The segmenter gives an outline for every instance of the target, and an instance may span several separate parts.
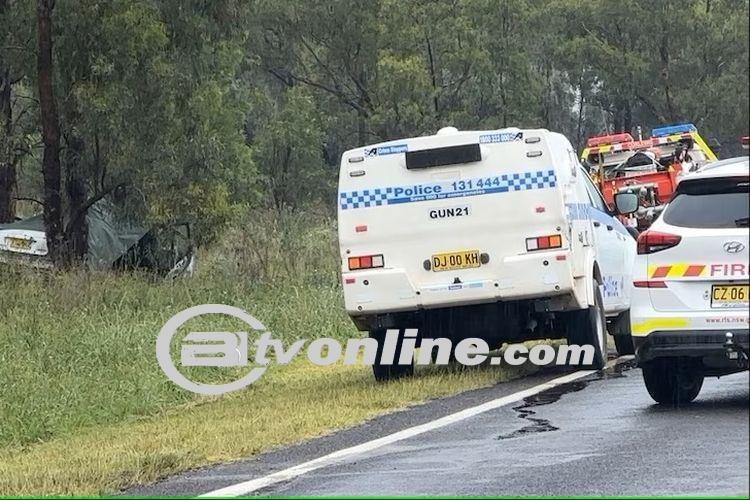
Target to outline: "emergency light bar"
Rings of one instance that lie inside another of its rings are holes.
[[[480,144],[468,144],[464,145],[436,148],[424,150],[410,151],[406,151],[406,165],[407,169],[418,169],[482,161]]]
[[[587,147],[593,147],[608,144],[612,144],[626,142],[632,142],[634,139],[630,133],[619,133],[617,134],[612,134],[596,136],[590,137],[587,141]]]
[[[655,128],[652,129],[651,134],[652,137],[658,137],[680,133],[696,132],[697,128],[691,123],[683,123],[679,124],[675,124],[667,125]]]

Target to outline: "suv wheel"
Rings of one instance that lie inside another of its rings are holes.
[[[372,366],[374,376],[377,382],[381,382],[414,375],[414,368],[413,357],[411,364],[405,365],[398,364],[403,340],[403,330],[399,330],[399,335],[393,359],[394,364],[385,364],[381,363],[381,359],[387,330],[379,329],[368,332],[370,337],[376,339],[378,343],[378,347],[375,361]]]
[[[643,377],[647,391],[656,403],[678,406],[691,402],[697,397],[702,387],[704,377],[698,367],[686,360],[674,359],[656,359],[643,365],[642,369]]]

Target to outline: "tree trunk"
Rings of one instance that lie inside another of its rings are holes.
[[[617,103],[614,108],[612,119],[612,132],[620,132],[623,130],[622,107]]]
[[[2,61],[0,61],[0,115],[2,122],[2,131],[0,135],[0,223],[14,222],[16,214],[16,205],[15,200],[16,194],[17,178],[11,135],[13,128],[12,124],[11,87],[10,76],[8,70],[2,68]]]
[[[358,100],[357,123],[358,145],[361,146],[367,144],[367,123],[368,115],[366,111],[368,104],[362,90],[360,90]],[[362,88],[364,88],[366,80],[365,70],[361,69],[359,73],[359,78]]]
[[[614,103],[613,122],[613,130],[615,133],[624,132],[630,133],[632,129],[632,109],[630,101],[627,99],[619,99]]]
[[[433,54],[432,45],[429,37],[426,37],[426,40],[428,56],[429,68],[432,86],[433,96],[433,103],[435,115],[439,125],[440,118],[439,97],[437,83],[437,79],[434,58]]]
[[[0,125],[3,129],[0,133],[0,223],[14,222],[16,214],[16,207],[15,200],[17,179],[14,154],[12,145],[11,134],[13,130],[11,99],[11,93],[12,83],[9,69],[0,58]],[[8,0],[0,0],[0,13],[4,13],[8,8]]]
[[[661,77],[667,111],[667,115],[670,121],[674,122],[676,118],[674,107],[672,100],[670,85],[670,62],[669,41],[670,33],[666,30],[662,35],[659,50],[661,65]]]
[[[631,132],[633,127],[632,122],[632,109],[630,101],[626,100],[624,104],[623,131],[629,133]]]
[[[86,215],[87,211],[85,207],[88,197],[86,186],[84,179],[82,158],[85,146],[84,140],[74,134],[67,142],[65,160],[65,188],[68,204],[67,222],[65,228],[64,237],[63,259],[66,266],[71,266],[79,264],[83,261],[88,250],[87,241],[88,231]]]
[[[52,29],[51,13],[54,6],[54,0],[38,0],[37,5],[37,72],[42,138],[44,144],[43,161],[43,180],[44,222],[49,255],[55,265],[61,265],[62,221],[60,146],[60,129],[53,88]]]
[[[575,146],[577,151],[581,150],[583,142],[583,129],[585,102],[585,93],[583,76],[580,76],[578,83],[579,101],[577,121],[576,130],[576,142]]]
[[[0,163],[0,223],[6,223],[13,222],[16,217],[16,188],[17,182],[15,164],[4,161]]]

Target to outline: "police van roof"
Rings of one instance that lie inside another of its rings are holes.
[[[439,138],[444,139],[448,138],[457,139],[464,137],[478,138],[480,142],[503,142],[501,139],[519,134],[525,135],[526,132],[537,134],[550,133],[545,129],[523,129],[515,127],[509,127],[497,129],[483,130],[459,130],[454,127],[447,126],[442,128],[432,135],[428,135],[406,138],[395,139],[366,145],[356,148],[351,149],[352,152],[361,151],[362,149],[383,148],[387,150],[386,152],[398,152],[398,150],[404,143],[423,142],[427,142],[431,139]]]

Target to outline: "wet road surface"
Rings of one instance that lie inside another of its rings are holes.
[[[394,443],[259,491],[252,494],[280,496],[311,495],[617,495],[718,494],[749,495],[748,402],[750,395],[747,372],[718,379],[707,379],[697,401],[680,409],[656,406],[646,392],[638,369],[619,366],[613,372],[587,377],[457,423]],[[545,381],[541,375],[449,398],[440,399],[337,433],[243,461],[189,472],[153,485],[129,490],[125,494],[200,494],[274,472],[310,459],[471,406],[498,395],[501,391],[509,393]]]

